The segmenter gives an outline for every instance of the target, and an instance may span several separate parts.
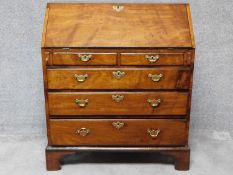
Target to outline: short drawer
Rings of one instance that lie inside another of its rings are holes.
[[[176,92],[94,92],[90,93],[80,92],[75,93],[48,93],[49,111],[50,115],[187,115],[188,93]]]
[[[47,70],[48,80],[48,88],[51,89],[188,89],[190,85],[190,81],[191,71],[189,68],[142,68],[138,69],[134,68],[122,69],[124,68],[114,69],[101,68],[103,69],[95,68],[89,69],[51,69]]]
[[[182,53],[158,53],[160,54],[154,53],[123,53],[125,54],[121,54],[121,65],[145,65],[149,66],[160,65],[166,65],[171,66],[184,65],[184,54]]]
[[[116,120],[112,119],[106,120],[101,119],[97,120],[89,119],[91,120],[73,120],[75,119],[65,120],[54,119],[49,121],[50,135],[50,141],[51,145],[70,145],[74,146],[85,145],[94,145],[98,146],[103,145],[142,145],[165,146],[178,146],[187,144],[187,134],[188,130],[187,126],[187,122],[183,120],[173,120],[151,119],[144,120],[140,119],[134,120]]]
[[[68,52],[70,53],[64,52],[55,52],[57,53],[53,53],[51,57],[52,57],[52,65],[116,65],[117,59],[116,61],[117,55],[116,53],[82,53]]]

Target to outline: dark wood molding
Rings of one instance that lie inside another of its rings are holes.
[[[190,155],[190,151],[189,147],[137,147],[87,147],[59,147],[47,146],[46,151],[46,160],[47,170],[51,171],[55,171],[61,169],[61,161],[60,163],[61,158],[67,155],[77,154],[83,152],[136,152],[154,152],[159,153],[163,155],[171,157],[173,161],[172,161],[174,165],[176,170],[183,170],[181,171],[189,170]]]

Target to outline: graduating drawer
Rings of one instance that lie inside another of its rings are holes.
[[[123,53],[125,54],[121,54],[121,65],[146,65],[150,66],[161,65],[167,65],[171,66],[184,65],[184,54],[182,53],[143,53]]]
[[[116,62],[117,54],[115,53],[85,53],[67,52],[54,52],[56,53],[52,54],[52,65],[116,65],[117,60]]]
[[[188,93],[176,92],[94,92],[90,93],[82,92],[75,93],[48,93],[49,111],[50,115],[187,115]]]
[[[138,69],[134,68],[121,68],[117,69],[105,68],[101,68],[70,69],[51,69],[47,70],[48,80],[48,88],[51,89],[188,89],[190,85],[190,80],[191,72],[190,68],[185,68],[182,67],[178,68],[142,68]]]
[[[86,120],[56,120],[54,119],[49,121],[51,145],[72,145],[76,146],[83,145],[124,145],[137,145],[170,146],[187,145],[187,122],[183,120],[166,120],[150,119],[144,120],[140,119],[134,120],[129,120],[125,119],[117,120],[112,119],[106,120],[92,120],[94,119]]]

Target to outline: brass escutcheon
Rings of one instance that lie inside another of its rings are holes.
[[[153,138],[157,138],[160,133],[160,129],[159,128],[157,129],[147,129],[147,133]]]
[[[78,105],[80,105],[78,106],[83,108],[84,106],[85,108],[88,103],[90,101],[87,99],[75,99],[75,103]]]
[[[82,74],[84,75],[80,74],[75,74],[74,76],[77,81],[79,82],[83,82],[88,78],[88,74]]]
[[[74,133],[78,134],[82,136],[86,136],[90,133],[90,129],[85,128],[81,128],[79,129]]]
[[[124,95],[112,95],[112,99],[117,102],[119,102],[123,100],[124,99]]]
[[[158,56],[160,55],[145,55],[145,57],[150,63],[154,63],[158,61],[160,57]]]
[[[148,77],[152,79],[151,80],[155,82],[159,82],[163,76],[163,74],[148,74]]]
[[[91,54],[85,55],[87,54],[81,55],[83,54],[79,54],[78,56],[82,62],[88,62],[92,57],[92,55]]]
[[[123,122],[117,121],[115,122],[112,123],[112,124],[115,128],[119,130],[120,129],[125,125]]]
[[[161,101],[161,99],[148,99],[147,102],[154,108],[158,107],[160,105]]]
[[[115,71],[111,73],[113,74],[113,75],[116,79],[120,79],[124,76],[125,76],[126,73],[122,71]]]
[[[116,5],[111,7],[114,8],[112,9],[118,12],[122,11],[124,8],[124,6]]]

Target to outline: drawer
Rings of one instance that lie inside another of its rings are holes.
[[[54,52],[56,53],[52,54],[52,64],[55,65],[116,65],[117,60],[117,54],[115,53],[87,53],[63,52]]]
[[[160,54],[154,53],[123,53],[125,54],[121,54],[121,65],[146,65],[150,66],[159,65],[169,65],[171,66],[184,65],[184,54],[182,53],[158,53]]]
[[[112,119],[106,120],[101,119],[97,120],[89,119],[91,120],[71,120],[64,120],[54,119],[49,121],[50,133],[50,140],[51,145],[76,145],[74,146],[83,145],[94,145],[98,146],[103,145],[137,145],[170,146],[187,145],[187,122],[183,120],[174,120],[150,119],[144,120],[140,119],[134,120],[116,120]]]
[[[89,93],[83,92],[71,93],[48,93],[49,111],[50,115],[186,115],[187,113],[188,93],[176,92],[93,92]]]
[[[190,84],[191,69],[187,68],[142,68],[138,69],[134,68],[130,68],[124,69],[125,68],[118,69],[102,68],[90,69],[86,68],[84,69],[51,69],[47,70],[48,80],[48,88],[51,89],[188,89]]]

